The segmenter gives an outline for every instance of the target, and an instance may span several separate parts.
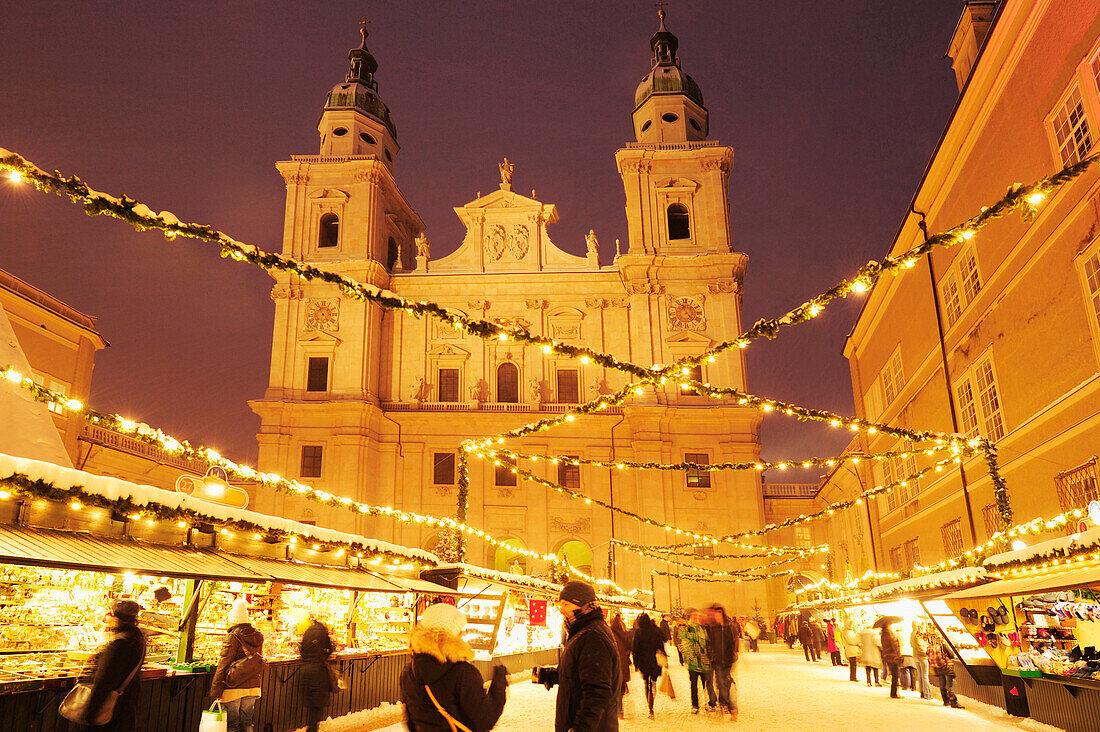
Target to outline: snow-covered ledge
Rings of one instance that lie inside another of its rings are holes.
[[[1100,548],[1100,527],[1084,532],[1053,539],[1020,549],[993,555],[985,559],[983,565],[992,571],[1002,566],[1061,558]]]

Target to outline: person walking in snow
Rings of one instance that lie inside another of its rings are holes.
[[[843,651],[848,663],[850,672],[850,681],[858,683],[857,672],[857,665],[860,653],[859,637],[852,625],[849,623],[845,625],[842,635],[843,639]]]
[[[953,657],[949,649],[941,637],[929,633],[927,648],[927,657],[930,671],[932,678],[940,689],[943,705],[961,709],[956,696],[952,691],[952,687],[955,675]]]
[[[634,666],[641,674],[650,718],[654,718],[654,705],[657,681],[662,676],[662,666],[658,659],[658,654],[664,655],[664,634],[653,622],[648,614],[642,613],[638,618],[634,627],[632,654]]]
[[[616,612],[611,621],[610,628],[615,639],[620,662],[620,670],[622,681],[622,686],[619,697],[618,712],[620,719],[624,718],[623,703],[623,698],[628,691],[628,683],[630,675],[630,656],[632,645],[632,635],[627,629],[620,613]]]
[[[713,604],[708,609],[709,615],[707,627],[709,652],[719,705],[730,715],[731,721],[736,721],[738,715],[735,674],[734,670],[738,659],[740,628],[736,620],[727,616],[723,607],[718,604]]]
[[[899,669],[902,659],[902,655],[898,637],[889,623],[883,623],[881,633],[881,652],[884,665],[888,668],[891,677],[890,698],[901,698],[898,693],[899,677]]]
[[[910,643],[916,667],[915,671],[918,690],[922,699],[931,699],[929,676],[929,666],[927,658],[927,642],[928,628],[915,622],[913,628],[910,639]]]
[[[264,667],[262,656],[264,636],[250,624],[247,599],[240,597],[234,600],[227,617],[228,632],[222,646],[217,666],[212,681],[210,696],[221,703],[228,716],[227,732],[252,732],[255,705],[260,696]]]
[[[810,662],[817,661],[818,659],[813,638],[813,634],[808,621],[802,620],[799,625],[797,634],[798,640],[802,647],[807,661]]]
[[[486,732],[494,727],[502,714],[506,701],[508,670],[502,665],[493,665],[491,686],[486,691],[481,674],[471,662],[474,657],[473,651],[460,635],[468,619],[452,605],[439,602],[427,608],[410,635],[411,659],[400,675],[400,694],[405,710],[405,724],[410,732],[450,732],[457,728],[452,724],[459,723],[472,732]]]
[[[881,639],[875,628],[867,627],[860,633],[860,645],[861,649],[860,662],[865,668],[868,687],[872,685],[872,672],[874,676],[874,686],[880,686],[879,671],[882,664],[881,645]]]
[[[570,581],[564,585],[559,595],[558,605],[565,620],[567,636],[558,667],[558,690],[555,718],[555,732],[618,732],[617,712],[622,681],[619,656],[615,639],[604,618],[603,611],[596,605],[596,593],[592,586],[580,581]]]
[[[306,732],[317,732],[319,724],[323,717],[323,709],[328,702],[332,693],[336,691],[328,665],[328,660],[335,650],[327,627],[321,622],[307,617],[299,625],[302,635],[299,652],[301,660],[298,676],[307,718]]]
[[[826,620],[825,634],[827,643],[827,649],[830,654],[830,659],[833,666],[842,666],[839,644],[837,644],[836,633],[836,626],[831,618]]]
[[[671,633],[671,629],[668,615],[662,615],[662,618],[659,627],[662,634],[663,642],[668,643],[672,638]]]
[[[691,700],[694,714],[699,713],[699,696],[698,685],[704,685],[708,696],[709,708],[714,711],[718,706],[713,683],[712,669],[708,652],[708,635],[702,624],[704,617],[702,613],[696,610],[689,610],[690,620],[680,633],[680,650],[683,663],[688,669],[691,688]]]

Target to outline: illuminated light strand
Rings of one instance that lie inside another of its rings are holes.
[[[722,578],[696,574],[690,574],[678,573],[654,569],[651,574],[664,576],[680,580],[699,582],[740,583],[746,581],[764,580],[775,577],[786,576],[791,576],[799,573],[795,570],[788,570],[738,577]]]
[[[626,469],[676,471],[701,470],[710,472],[754,470],[764,472],[772,469],[805,468],[820,466],[834,467],[848,461],[859,462],[863,460],[880,461],[897,457],[906,458],[922,454],[930,454],[951,449],[951,444],[945,443],[922,448],[875,453],[854,452],[832,457],[817,457],[777,461],[759,461],[712,463],[698,463],[687,461],[676,463],[639,462],[627,460],[608,461],[565,455],[557,456],[518,452],[509,448],[498,449],[483,447],[471,454],[482,459],[492,459],[502,455],[511,459],[548,462],[555,465],[563,463],[576,466],[587,465],[612,469]]]
[[[747,552],[735,554],[717,554],[701,555],[689,550],[674,549],[664,545],[637,544],[612,537],[611,542],[622,547],[642,553],[652,553],[656,555],[690,556],[694,558],[707,560],[718,559],[733,559],[769,556],[792,555],[808,555],[816,553],[828,552],[830,548],[828,544],[808,548],[789,546],[765,546],[740,543],[733,545],[737,548],[744,548]],[[707,543],[697,545],[701,547],[712,545]]]
[[[778,566],[806,560],[804,556],[791,556],[760,565],[729,570],[715,570],[700,567],[696,564],[691,564],[665,558],[645,555],[649,558],[666,564],[695,570],[698,575],[717,577],[733,577],[749,575],[753,575]]]
[[[219,245],[223,257],[249,262],[268,270],[280,270],[308,280],[317,279],[333,284],[355,299],[373,302],[386,309],[401,310],[415,316],[430,315],[454,328],[487,340],[512,340],[542,347],[545,352],[577,358],[587,358],[603,366],[650,380],[673,374],[683,368],[713,360],[721,351],[746,347],[751,340],[762,337],[774,338],[778,330],[817,316],[830,301],[868,290],[881,275],[909,269],[916,258],[937,247],[947,247],[969,239],[991,222],[1021,207],[1026,215],[1032,215],[1037,205],[1061,186],[1077,178],[1099,159],[1096,154],[1027,186],[1013,186],[1002,199],[957,227],[931,237],[903,254],[886,257],[881,263],[871,260],[852,276],[777,319],[761,320],[744,333],[695,356],[685,357],[670,365],[642,366],[598,351],[537,336],[523,329],[468,317],[433,302],[412,300],[324,269],[307,265],[286,256],[265,252],[252,245],[246,245],[208,225],[182,223],[170,212],[155,213],[147,206],[125,196],[116,197],[93,190],[76,176],[66,178],[57,172],[49,174],[15,153],[0,148],[0,170],[7,170],[13,180],[29,179],[38,190],[64,195],[81,204],[88,215],[109,215],[128,222],[139,230],[160,229],[169,240],[181,235]]]

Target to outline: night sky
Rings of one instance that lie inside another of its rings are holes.
[[[7,2],[0,5],[0,144],[47,169],[78,174],[96,189],[129,196],[188,221],[205,222],[264,249],[280,251],[286,188],[273,163],[319,150],[316,126],[328,89],[343,79],[362,15],[371,17],[369,47],[381,65],[375,77],[398,128],[397,181],[426,224],[436,258],[456,248],[464,231],[452,208],[496,187],[498,161],[506,154],[516,165],[515,188],[557,205],[562,219],[549,232],[569,252],[584,253],[583,233],[595,229],[608,262],[615,238],[627,239],[623,192],[612,154],[632,137],[630,117],[635,87],[650,68],[649,38],[658,26],[651,2],[379,3],[347,2]],[[682,67],[700,83],[710,115],[711,138],[735,147],[730,196],[734,244],[749,256],[744,305],[745,324],[784,312],[887,251],[958,94],[946,49],[963,3],[928,0],[854,2],[671,0],[666,24],[679,38]],[[0,184],[0,266],[94,317],[111,346],[97,355],[91,403],[247,461],[255,460],[258,423],[245,401],[262,396],[268,375],[273,308],[269,275],[250,265],[220,259],[209,244],[134,231],[117,219],[86,217],[76,205],[5,181]],[[747,351],[750,391],[852,414],[851,380],[841,350],[860,303],[852,300]],[[762,434],[765,458],[839,452],[849,435],[770,416]]]

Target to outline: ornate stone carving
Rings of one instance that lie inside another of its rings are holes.
[[[703,296],[677,296],[669,298],[668,307],[668,315],[670,327],[696,331],[704,330],[706,325]]]
[[[521,225],[514,225],[512,229],[509,233],[507,245],[509,253],[518,260],[526,256],[529,249],[530,233],[528,227]]]
[[[548,306],[548,301],[543,299],[525,299],[525,305],[527,309],[538,310],[546,309]]]
[[[497,317],[492,319],[493,322],[502,326],[524,330],[530,329],[530,322],[523,318],[517,317]]]
[[[335,331],[339,329],[339,306],[340,302],[338,298],[331,299],[308,299],[306,306],[305,323],[307,328],[312,330]]]
[[[629,285],[630,292],[634,294],[647,294],[658,295],[664,293],[664,286],[658,283],[650,281],[634,282]]]
[[[536,377],[529,378],[529,392],[531,401],[536,404],[540,404],[542,401],[542,383],[540,379]]]
[[[309,175],[305,173],[296,173],[286,177],[285,179],[288,185],[292,184],[299,185],[308,184],[309,180]]]
[[[554,530],[569,534],[577,534],[586,533],[590,530],[591,524],[591,518],[582,516],[571,522],[563,519],[557,516],[550,516],[550,522],[551,526]]]
[[[609,307],[611,304],[608,299],[598,298],[590,298],[585,300],[586,307],[593,309],[603,309]]]
[[[720,280],[708,283],[709,292],[713,294],[730,293],[736,293],[740,291],[739,283],[735,280]]]
[[[629,301],[625,298],[612,298],[610,301],[612,307],[623,308],[629,307]]]
[[[485,245],[490,257],[490,261],[496,261],[500,260],[505,251],[506,243],[506,232],[503,226],[498,224],[490,226],[485,237]]]
[[[483,300],[474,300],[472,301],[468,301],[467,306],[472,310],[486,310],[490,308],[490,304],[489,301]]]
[[[565,339],[575,339],[579,338],[579,325],[576,323],[554,323],[552,326],[553,334],[553,338],[558,340]]]
[[[593,378],[593,379],[590,385],[590,389],[593,395],[602,395],[604,392],[604,381],[601,377],[597,376]]]

